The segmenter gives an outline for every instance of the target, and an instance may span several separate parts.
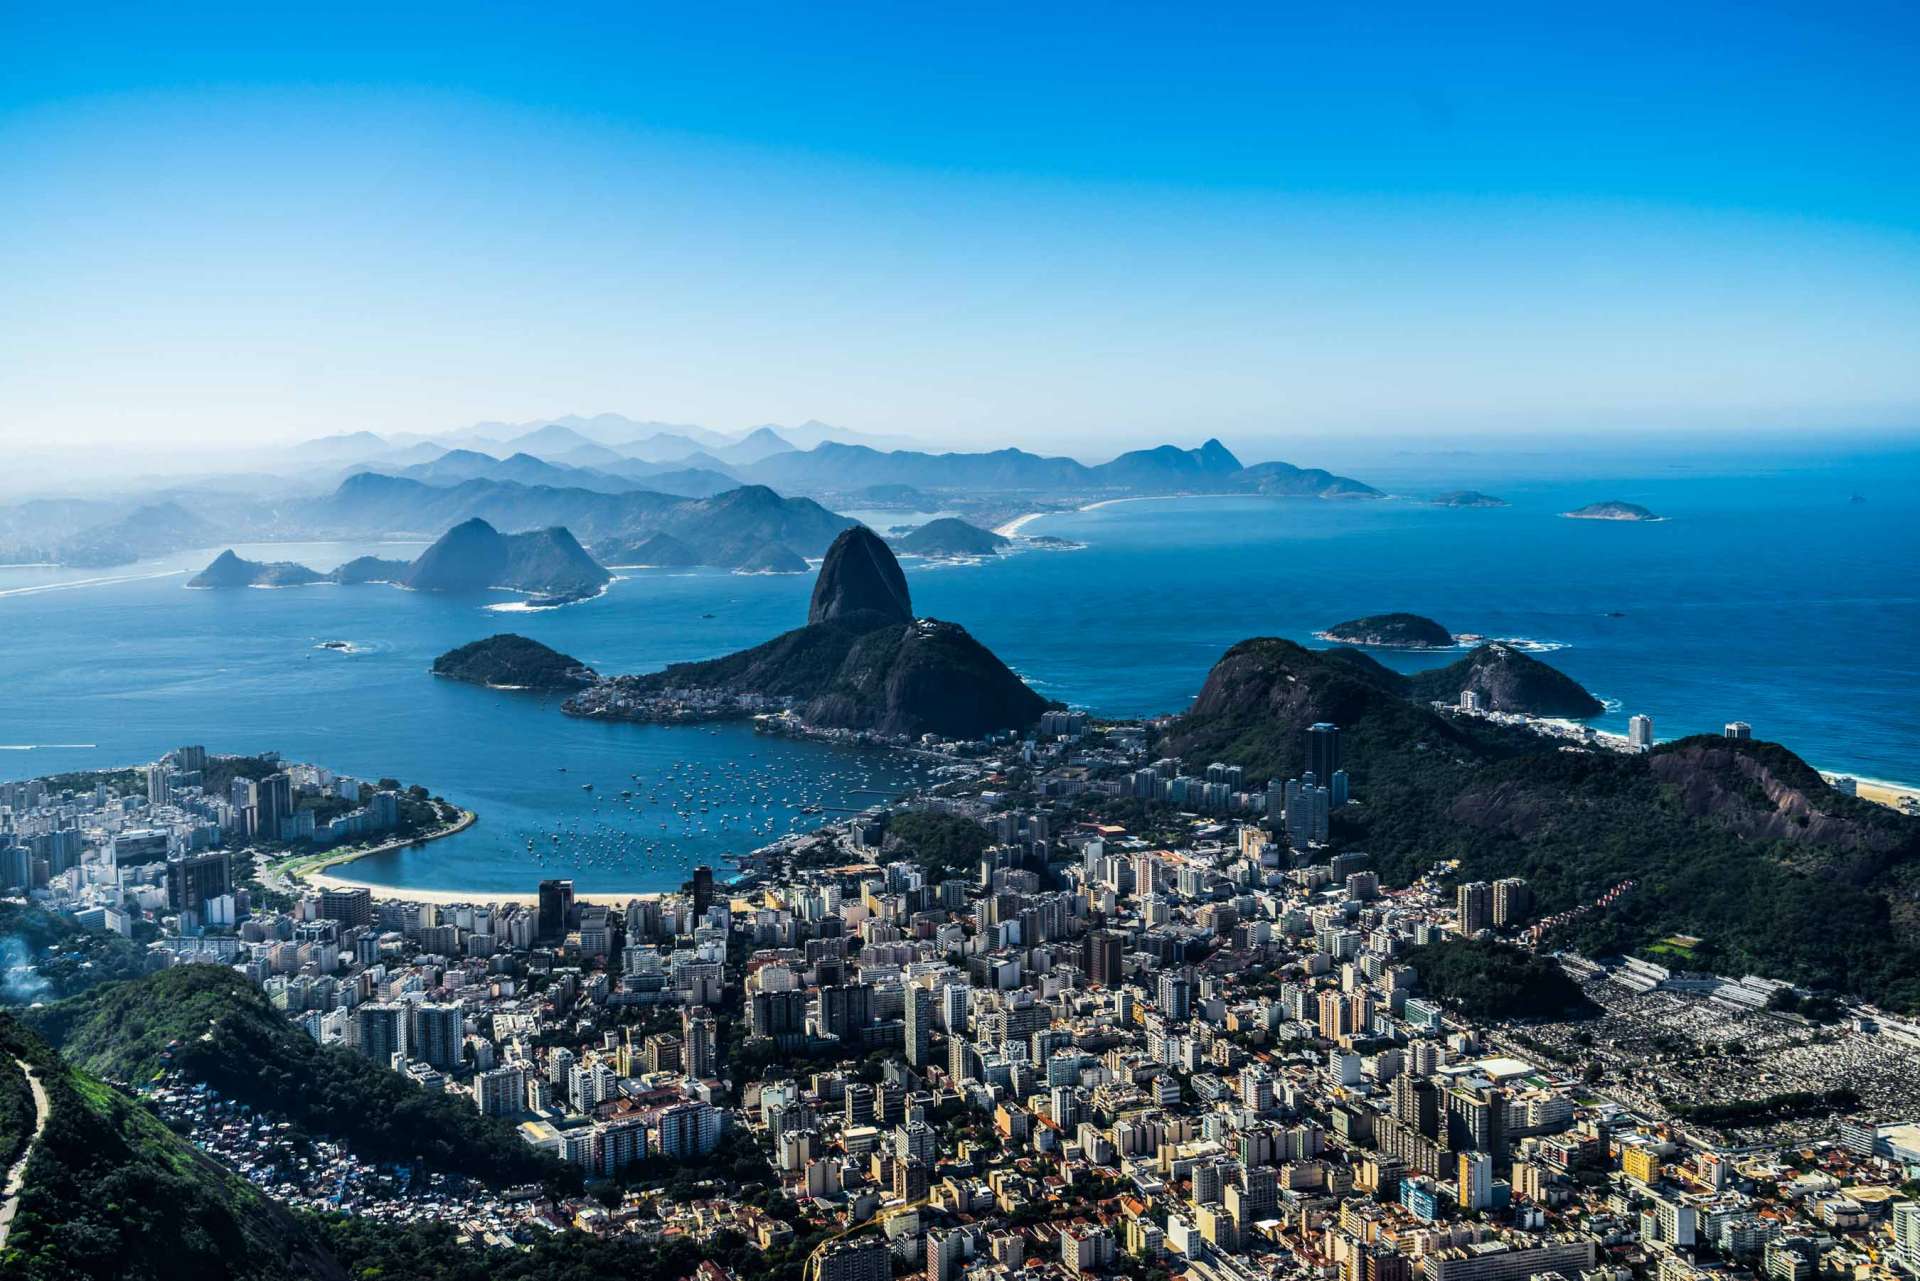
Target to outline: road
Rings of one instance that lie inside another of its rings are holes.
[[[27,1165],[34,1146],[40,1139],[50,1115],[50,1101],[34,1069],[26,1061],[16,1058],[15,1063],[28,1079],[36,1109],[36,1119],[33,1134],[18,1159],[9,1170],[3,1191],[4,1203],[0,1205],[0,1248],[4,1248],[19,1204],[19,1195],[24,1179]]]

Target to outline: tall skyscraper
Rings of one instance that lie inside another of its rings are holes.
[[[1724,726],[1724,736],[1728,739],[1738,741],[1749,741],[1752,737],[1752,728],[1746,721],[1731,721]]]
[[[256,821],[254,833],[257,839],[273,841],[282,839],[282,823],[293,814],[292,783],[291,776],[283,771],[260,779],[255,790]]]
[[[1335,774],[1342,769],[1341,737],[1338,727],[1331,723],[1321,722],[1311,725],[1306,731],[1306,767],[1313,774],[1316,785],[1330,788]]]
[[[1496,928],[1509,929],[1522,924],[1531,915],[1532,897],[1530,886],[1523,878],[1505,878],[1493,883],[1492,923]]]
[[[458,1005],[422,1003],[412,1007],[408,1043],[414,1056],[444,1071],[456,1070],[461,1066],[464,1031],[461,1009]]]
[[[538,893],[539,938],[543,942],[557,942],[564,938],[571,924],[573,909],[573,882],[569,879],[553,879],[540,881]]]
[[[710,866],[702,865],[696,867],[693,871],[691,880],[693,909],[696,920],[704,917],[714,898],[714,873]]]
[[[373,1002],[360,1005],[354,1010],[358,1050],[365,1057],[382,1067],[389,1066],[395,1054],[405,1054],[408,1049],[409,1012],[407,1005],[391,1002]]]
[[[1462,1152],[1459,1157],[1457,1199],[1462,1209],[1476,1212],[1492,1206],[1492,1157],[1482,1152]]]
[[[1654,736],[1653,723],[1650,717],[1643,714],[1637,714],[1630,717],[1628,731],[1629,745],[1636,750],[1643,751],[1650,750],[1654,744]]]
[[[1169,1020],[1183,1021],[1189,1018],[1191,1013],[1191,982],[1185,975],[1170,971],[1161,973],[1158,981],[1157,1002],[1162,1014]]]
[[[905,1021],[905,1055],[908,1063],[916,1069],[923,1069],[928,1065],[931,1048],[931,1038],[933,1019],[933,995],[930,989],[914,983],[906,988],[904,1005]]]
[[[170,859],[166,862],[166,876],[170,905],[177,911],[203,912],[206,900],[220,897],[232,892],[231,858],[227,851],[214,851],[206,853]]]
[[[1123,957],[1122,936],[1114,931],[1096,930],[1087,934],[1084,946],[1084,969],[1090,982],[1105,987],[1117,986],[1123,974]]]
[[[1474,881],[1458,886],[1456,892],[1457,930],[1462,936],[1470,937],[1493,925],[1494,903],[1493,888],[1487,882]]]
[[[682,1017],[682,1034],[686,1075],[695,1079],[706,1079],[714,1076],[717,1071],[716,1026],[712,1013],[704,1007],[686,1007]]]

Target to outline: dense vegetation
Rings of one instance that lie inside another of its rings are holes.
[[[1417,970],[1422,990],[1433,995],[1454,1012],[1476,1022],[1516,1019],[1538,1019],[1586,1016],[1596,1008],[1575,983],[1555,963],[1522,949],[1488,940],[1449,939],[1414,949],[1400,959]]]
[[[31,1011],[29,1022],[71,1061],[98,1076],[137,1084],[173,1067],[233,1100],[283,1116],[306,1135],[341,1140],[368,1160],[410,1161],[498,1184],[572,1180],[568,1168],[527,1146],[507,1123],[480,1115],[451,1096],[425,1091],[405,1077],[341,1047],[321,1047],[290,1023],[245,976],[223,966],[186,964],[140,980],[103,986],[84,996]]]
[[[611,1277],[685,1278],[692,1275],[702,1260],[712,1259],[742,1281],[793,1281],[819,1237],[799,1234],[791,1244],[765,1252],[736,1232],[718,1232],[709,1241],[697,1243],[681,1235],[645,1245],[628,1238],[599,1238],[576,1232],[542,1237],[526,1250],[490,1251],[458,1242],[452,1229],[439,1225],[397,1226],[336,1217],[315,1221],[321,1238],[352,1276],[387,1281],[604,1281]]]
[[[25,1075],[10,1056],[0,1056],[0,1172],[10,1169],[31,1136],[35,1120],[36,1111],[29,1083]]]
[[[887,837],[889,852],[897,841],[902,852],[934,881],[954,877],[971,877],[977,874],[980,858],[990,842],[989,834],[978,822],[964,817],[924,811],[911,811],[893,816],[889,823]]]
[[[113,933],[87,930],[71,920],[31,905],[0,901],[0,962],[7,967],[0,977],[0,1004],[22,1004],[34,1001],[55,1000],[84,992],[101,983],[140,976],[148,971],[148,956],[142,945]]]
[[[596,674],[578,660],[527,637],[506,633],[472,642],[438,656],[431,667],[435,675],[485,685],[542,690],[579,688],[592,682]]]
[[[1583,719],[1601,715],[1605,706],[1575,681],[1547,664],[1505,643],[1481,644],[1457,662],[1407,676],[1405,688],[1410,698],[1453,703],[1464,690],[1476,693],[1487,710],[1535,716]]]
[[[1678,932],[1702,938],[1695,964],[1727,974],[1760,973],[1861,996],[1900,1010],[1920,1009],[1920,821],[1836,792],[1801,760],[1779,745],[1701,737],[1663,745],[1647,755],[1561,750],[1553,741],[1466,718],[1444,717],[1403,697],[1401,678],[1355,651],[1312,652],[1285,640],[1266,638],[1236,644],[1216,666],[1190,713],[1174,723],[1159,749],[1195,761],[1237,762],[1253,777],[1295,777],[1304,764],[1303,729],[1318,719],[1338,723],[1356,804],[1334,815],[1335,844],[1369,851],[1389,883],[1407,883],[1443,859],[1458,860],[1461,879],[1527,878],[1543,915],[1580,907],[1630,879],[1637,887],[1604,912],[1585,913],[1559,934],[1559,940],[1595,957],[1634,951]]]
[[[1838,1088],[1820,1092],[1786,1092],[1752,1100],[1699,1104],[1677,1107],[1674,1112],[1681,1120],[1717,1129],[1728,1129],[1772,1124],[1854,1111],[1860,1104],[1859,1096],[1851,1089]]]
[[[932,557],[975,557],[997,554],[1011,545],[1011,539],[956,518],[941,518],[923,524],[894,542],[898,550],[908,554]]]
[[[1393,612],[1367,616],[1336,624],[1322,633],[1325,638],[1339,643],[1387,647],[1433,649],[1450,647],[1453,643],[1453,634],[1446,628],[1431,618],[1404,612]]]
[[[51,1116],[30,1157],[18,1211],[0,1268],[8,1275],[35,1281],[95,1278],[129,1281],[200,1281],[208,1277],[269,1280],[342,1276],[335,1263],[316,1247],[309,1232],[280,1207],[192,1148],[136,1103],[89,1076],[70,1069],[15,1021],[0,1015],[0,1056],[10,1065],[16,1056],[34,1065],[48,1096]]]

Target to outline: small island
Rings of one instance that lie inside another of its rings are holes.
[[[599,675],[580,661],[532,639],[505,632],[464,645],[439,656],[432,665],[432,674],[492,688],[536,690],[577,690],[592,685]]]
[[[1653,522],[1665,519],[1639,504],[1616,500],[1609,500],[1589,504],[1561,514],[1564,518],[1586,520],[1628,522]]]
[[[227,549],[186,584],[192,588],[276,587],[299,586],[330,581],[328,576],[293,562],[256,562],[241,558],[231,549]]]
[[[1505,508],[1511,505],[1506,500],[1474,490],[1456,490],[1436,495],[1430,500],[1432,505],[1451,508],[1476,509]]]
[[[473,592],[494,589],[517,591],[537,597],[536,606],[588,599],[602,592],[612,577],[562,526],[506,535],[476,517],[454,527],[411,562],[360,556],[326,573],[292,562],[255,562],[239,557],[230,547],[186,583],[192,588],[286,587],[325,584],[385,584],[432,592]]]
[[[940,518],[920,526],[894,541],[895,550],[902,554],[938,559],[973,558],[999,554],[1013,545],[1011,539],[956,518]]]
[[[793,574],[806,573],[808,566],[805,559],[783,544],[768,542],[747,556],[732,572],[739,574],[757,575],[762,574]]]
[[[1317,634],[1318,638],[1341,644],[1377,648],[1416,649],[1416,650],[1452,648],[1456,640],[1450,631],[1432,619],[1406,612],[1394,612],[1360,618],[1337,624]]]

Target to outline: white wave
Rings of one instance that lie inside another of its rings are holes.
[[[12,588],[0,589],[0,597],[20,596],[54,591],[113,585],[180,575],[187,573],[186,568],[145,574],[108,576],[41,584]]]

